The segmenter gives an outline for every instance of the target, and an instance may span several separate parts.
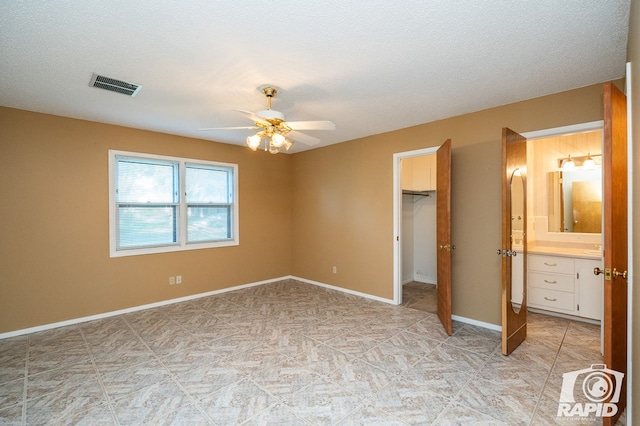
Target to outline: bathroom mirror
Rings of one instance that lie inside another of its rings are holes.
[[[511,248],[516,254],[510,258],[511,262],[511,305],[515,313],[519,313],[524,299],[525,277],[523,265],[523,261],[524,257],[522,249],[525,242],[525,211],[526,207],[525,198],[525,182],[520,169],[515,169],[512,173],[510,178],[511,212]]]
[[[548,232],[602,233],[602,170],[598,168],[590,170],[560,171],[548,172],[547,177],[548,201]]]

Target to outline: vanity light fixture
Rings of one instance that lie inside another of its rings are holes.
[[[571,159],[571,155],[569,155],[567,159],[563,161],[562,169],[566,171],[569,170],[574,170],[575,168],[575,164],[573,160]]]
[[[595,166],[595,162],[591,156],[589,152],[588,155],[584,162],[583,163],[583,168],[588,170],[595,169],[596,165]]]
[[[602,154],[596,154],[592,156],[589,152],[587,156],[583,156],[573,157],[570,155],[565,158],[558,158],[558,166],[561,171],[584,170],[594,170],[601,167],[602,159]]]

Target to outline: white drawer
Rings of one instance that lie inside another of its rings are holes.
[[[555,273],[574,274],[574,259],[570,258],[539,255],[528,255],[528,269],[537,271]]]
[[[528,305],[532,307],[540,307],[546,309],[574,312],[575,308],[574,294],[572,293],[551,290],[533,287],[529,289],[528,300]]]
[[[541,272],[530,272],[528,275],[528,287],[537,287],[552,290],[574,293],[575,291],[575,281],[573,275],[559,274],[553,274]]]

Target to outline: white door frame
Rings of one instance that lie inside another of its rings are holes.
[[[398,305],[402,303],[402,244],[401,240],[402,232],[402,186],[401,188],[402,179],[401,160],[414,157],[436,154],[440,146],[426,148],[403,152],[393,154],[393,220],[394,224],[393,228],[394,252],[394,296],[393,300],[394,304]]]
[[[627,61],[626,68],[626,82],[627,110],[627,127],[628,165],[628,257],[628,269],[629,277],[627,282],[628,286],[628,311],[627,323],[628,327],[627,334],[627,348],[628,352],[627,357],[627,412],[627,419],[633,419],[633,385],[632,381],[633,373],[632,363],[633,333],[633,322],[634,318],[633,307],[633,279],[634,275],[633,260],[634,253],[633,244],[634,227],[633,224],[634,213],[633,208],[633,141],[632,94],[632,63]]]

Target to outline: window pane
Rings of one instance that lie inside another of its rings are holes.
[[[127,206],[118,208],[118,220],[119,234],[118,247],[123,248],[164,245],[169,245],[177,243],[176,220],[176,206],[165,206],[133,207]]]
[[[189,164],[186,167],[186,197],[187,203],[232,203],[229,187],[231,171],[223,169]]]
[[[196,207],[192,206],[188,208],[188,227],[187,236],[188,242],[196,242],[222,240],[231,238],[230,207]]]
[[[177,201],[177,191],[175,187],[177,182],[177,164],[166,162],[150,162],[128,158],[119,158],[117,164],[116,189],[116,200],[121,203],[125,202],[150,203],[173,203]]]

